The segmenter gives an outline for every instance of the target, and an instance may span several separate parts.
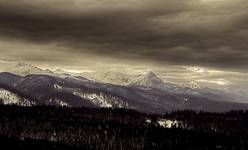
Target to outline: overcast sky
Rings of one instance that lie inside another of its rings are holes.
[[[130,65],[135,64],[153,64],[157,66],[170,65],[181,65],[213,67],[216,68],[243,71],[248,70],[248,4],[247,0],[122,0],[16,0],[0,0],[0,50],[1,54],[0,59],[7,60],[25,61],[49,65],[68,66],[93,66],[118,63]]]

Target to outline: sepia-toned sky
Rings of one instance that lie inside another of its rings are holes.
[[[191,80],[208,87],[241,91],[248,97],[248,0],[242,0],[5,0],[0,0],[0,62],[11,61],[21,61],[28,62],[43,68],[60,68],[75,72],[90,71],[113,67],[118,70],[124,72],[140,73],[151,70],[156,72],[160,77],[164,79],[178,82],[187,80]]]
[[[12,60],[61,65],[95,65],[104,63],[108,64],[115,63],[142,63],[164,65],[193,65],[243,71],[248,69],[248,4],[247,0],[122,0],[41,0],[0,0],[0,50],[1,54],[0,59]]]

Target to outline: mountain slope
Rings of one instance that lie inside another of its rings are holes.
[[[56,105],[60,104],[64,106],[79,107],[105,107],[122,108],[127,107],[127,104],[123,101],[121,97],[118,97],[106,91],[102,91],[98,89],[91,90],[87,83],[84,84],[85,80],[80,80],[76,78],[71,78],[69,77],[65,78],[61,78],[53,76],[43,75],[30,75],[23,77],[19,77],[11,74],[5,75],[8,73],[0,73],[0,79],[6,78],[4,80],[0,80],[0,84],[4,84],[10,86],[23,93],[28,95],[34,99],[37,104],[46,105]],[[12,80],[12,77],[17,78],[12,85],[4,81]]]
[[[227,111],[235,109],[247,109],[248,105],[246,104],[216,101],[212,99],[209,99],[200,95],[197,95],[174,93],[161,89],[153,88],[144,88],[140,86],[161,87],[159,84],[163,85],[167,83],[159,83],[161,82],[152,72],[140,80],[135,80],[140,82],[135,82],[137,86],[122,86],[111,84],[106,84],[93,81],[70,76],[61,78],[55,76],[35,74],[23,77],[14,75],[9,73],[0,73],[0,85],[6,94],[7,87],[12,90],[12,93],[17,94],[21,98],[29,98],[30,101],[35,102],[35,105],[52,105],[74,107],[94,107],[101,108],[99,107],[112,108],[125,108],[134,109],[141,112],[150,113],[158,113],[175,110],[184,110],[184,109],[209,111],[218,112]]]
[[[17,90],[16,89],[4,84],[0,84],[0,103],[2,104],[6,104],[11,105],[13,104],[21,106],[32,106],[36,105],[35,101],[32,100],[32,98],[25,94]]]

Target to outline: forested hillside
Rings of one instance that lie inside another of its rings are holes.
[[[192,111],[181,111],[160,115],[148,115],[136,112],[132,110],[96,109],[83,108],[79,109],[48,107],[43,106],[37,107],[28,107],[8,106],[0,105],[0,141],[1,145],[8,145],[14,148],[57,149],[78,149],[121,150],[140,150],[144,149],[151,150],[163,149],[172,150],[178,149],[191,150],[198,150],[202,149],[206,150],[221,149],[248,149],[248,112],[242,111],[238,111],[220,114],[216,113],[205,113],[201,112],[197,113]]]

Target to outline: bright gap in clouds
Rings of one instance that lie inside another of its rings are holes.
[[[210,83],[220,85],[228,85],[227,81],[226,81],[223,79],[210,80],[204,79],[201,79],[197,80],[197,82],[206,83]]]
[[[229,2],[234,0],[201,0],[199,1],[206,2]]]

